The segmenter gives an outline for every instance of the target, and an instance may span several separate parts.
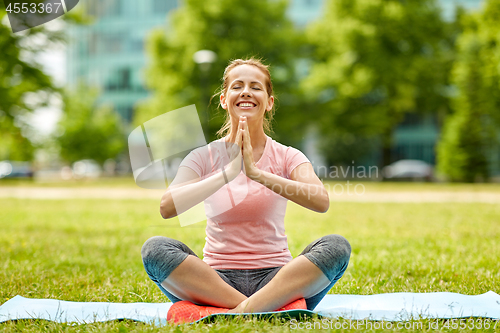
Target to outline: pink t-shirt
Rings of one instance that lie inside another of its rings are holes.
[[[292,259],[288,246],[285,233],[284,222],[287,200],[259,183],[251,180],[242,171],[234,180],[220,189],[204,201],[207,215],[206,242],[204,249],[204,261],[215,269],[251,269],[282,266]],[[262,157],[255,165],[260,169],[290,179],[290,174],[298,165],[309,161],[303,153],[292,147],[285,146],[268,137]],[[230,161],[222,147],[221,140],[216,140],[217,145],[211,144],[193,151],[182,161],[181,166],[187,166],[193,170],[203,179],[221,170]]]

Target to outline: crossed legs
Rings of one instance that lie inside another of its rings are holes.
[[[260,312],[273,311],[289,303],[301,298],[309,298],[315,295],[330,285],[330,282],[320,269],[311,262],[304,256],[299,256],[285,265],[268,284],[235,307],[230,310],[229,313]]]
[[[217,273],[214,269],[197,257],[189,254],[184,261],[164,280],[160,283],[163,287],[178,298],[183,300],[187,300],[197,304],[204,304],[233,309],[247,298],[247,297],[224,281]]]
[[[142,249],[142,254],[144,265],[149,276],[172,301],[187,300],[199,304],[206,304],[219,307],[229,308],[231,313],[272,311],[300,298],[305,298],[311,310],[315,307],[333,285],[343,274],[347,266],[350,254],[350,245],[343,237],[336,235],[329,235],[319,239],[312,243],[297,257],[282,267],[269,283],[249,297],[246,296],[225,282],[216,271],[200,259],[184,244],[178,241],[164,237],[153,237],[146,242]]]

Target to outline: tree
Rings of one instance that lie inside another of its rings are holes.
[[[447,53],[450,43],[447,26],[441,19],[439,10],[433,0],[384,1],[380,0],[332,0],[327,2],[323,18],[310,26],[307,33],[308,39],[315,48],[313,65],[309,75],[303,83],[303,88],[317,106],[316,117],[327,142],[339,142],[344,136],[353,137],[352,143],[371,144],[379,141],[382,147],[382,165],[389,165],[393,130],[403,119],[404,113],[417,112],[435,112],[447,108],[448,100],[445,91],[451,61]],[[329,153],[334,154],[334,146]]]
[[[47,104],[51,95],[60,91],[54,85],[51,78],[42,70],[42,66],[36,62],[39,52],[43,51],[53,43],[65,42],[64,30],[55,31],[48,29],[43,25],[29,29],[21,33],[13,34],[9,26],[3,23],[8,21],[6,15],[4,2],[0,2],[0,130],[0,159],[23,160],[32,160],[34,148],[28,137],[31,130],[26,120],[31,112]],[[79,13],[74,12],[63,16],[64,20],[77,23],[85,23],[85,18]]]
[[[60,135],[55,138],[60,147],[60,154],[63,159],[70,163],[83,159],[94,159],[102,165],[106,159],[114,159],[122,152],[125,147],[125,132],[119,116],[111,107],[105,105],[98,107],[96,102],[98,94],[97,90],[80,85],[76,91],[68,91],[63,94],[64,114],[58,125]]]
[[[33,148],[30,142],[26,137],[26,133],[22,133],[22,127],[26,128],[26,123],[22,121],[22,116],[29,112],[31,112],[39,105],[47,101],[41,100],[38,105],[31,105],[26,102],[25,93],[36,91],[54,91],[55,88],[52,83],[50,78],[35,64],[31,64],[21,59],[21,53],[26,52],[29,46],[23,46],[23,41],[27,41],[27,35],[12,34],[9,27],[0,23],[0,52],[2,55],[0,58],[0,100],[0,159],[25,160],[31,160],[33,155]],[[4,22],[6,14],[3,2],[0,6],[0,21]],[[29,33],[32,35],[40,34],[41,28]]]
[[[286,113],[276,115],[277,123],[282,125],[280,133],[282,137],[293,138],[293,131],[283,129],[295,126],[297,118],[291,115],[296,115],[298,111],[290,97],[296,95],[299,85],[294,73],[294,58],[297,54],[295,34],[291,22],[286,19],[285,12],[287,5],[285,1],[254,0],[235,3],[231,0],[216,0],[212,1],[194,0],[186,0],[183,4],[171,17],[171,27],[170,31],[156,30],[151,34],[148,44],[148,51],[151,61],[146,77],[146,83],[154,92],[151,99],[139,107],[135,114],[134,123],[138,125],[168,111],[195,103],[208,141],[214,140],[216,131],[221,127],[223,120],[223,112],[216,112],[217,98],[207,107],[210,95],[219,89],[224,68],[231,59],[253,56],[262,57],[266,63],[271,64],[271,71],[277,95],[284,97],[281,104],[287,107]],[[212,65],[204,70],[193,61],[193,53],[206,48],[216,53],[217,59]]]
[[[438,170],[450,180],[455,181],[473,182],[479,179],[487,180],[489,176],[488,156],[492,149],[498,145],[497,136],[500,123],[500,71],[498,67],[500,60],[500,28],[497,23],[500,18],[500,3],[496,1],[488,1],[482,13],[474,13],[462,16],[463,32],[457,40],[457,59],[452,70],[452,81],[457,89],[458,93],[453,102],[453,112],[447,119],[437,150]]]

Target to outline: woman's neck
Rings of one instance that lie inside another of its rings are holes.
[[[255,150],[263,150],[266,144],[267,137],[264,132],[262,124],[254,124],[249,122],[248,125],[252,148]],[[236,142],[236,134],[238,130],[238,123],[234,124],[233,122],[230,133],[227,137],[226,141],[231,142]]]

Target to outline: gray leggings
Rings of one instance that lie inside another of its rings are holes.
[[[351,249],[349,242],[343,236],[331,234],[320,238],[308,245],[300,255],[303,255],[322,270],[325,275],[331,282],[324,290],[306,300],[307,308],[312,311],[333,286],[343,275],[348,265]],[[166,290],[161,284],[170,274],[189,255],[197,256],[194,252],[182,242],[169,238],[160,236],[156,236],[147,240],[143,246],[141,251],[144,267],[149,277],[173,303],[181,300]],[[225,282],[248,297],[263,287],[274,277],[281,267],[272,267],[259,269],[233,269],[215,270]]]

